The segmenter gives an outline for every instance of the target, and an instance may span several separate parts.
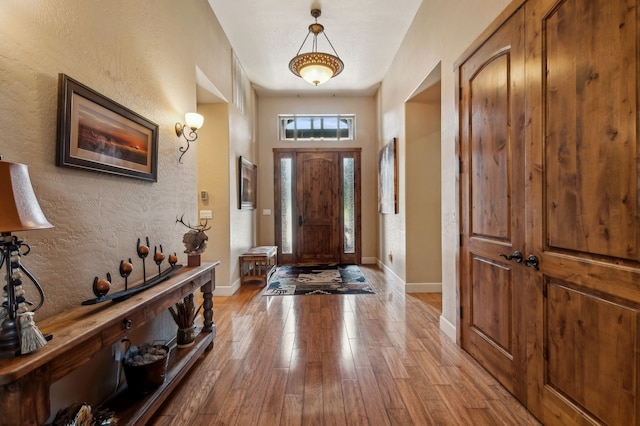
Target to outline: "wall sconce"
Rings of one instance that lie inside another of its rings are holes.
[[[181,159],[184,154],[188,151],[191,142],[195,142],[197,139],[197,130],[202,127],[205,118],[201,115],[196,113],[185,113],[185,124],[176,123],[175,128],[176,133],[178,137],[183,136],[187,143],[186,147],[178,147],[181,154],[179,158],[179,163],[181,163]]]

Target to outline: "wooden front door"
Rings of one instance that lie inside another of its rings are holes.
[[[296,185],[298,221],[297,242],[297,258],[299,263],[338,263],[340,259],[340,234],[339,230],[341,197],[339,167],[339,152],[302,152],[297,155],[296,164],[297,174]]]
[[[332,263],[357,264],[361,262],[360,209],[360,149],[300,149],[296,150],[276,149],[274,153],[275,175],[275,220],[276,242],[279,248],[279,262],[285,264],[328,264]]]
[[[527,271],[520,266],[525,245],[524,176],[524,131],[521,121],[524,110],[524,74],[522,25],[524,13],[520,11],[508,21],[461,66],[460,73],[461,180],[462,246],[461,271],[461,345],[520,400],[526,399],[525,362],[525,342],[522,338],[525,328],[521,307],[525,303],[523,282]]]

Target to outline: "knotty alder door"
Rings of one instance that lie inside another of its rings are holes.
[[[524,14],[521,10],[501,27],[496,34],[460,67],[461,88],[460,111],[461,138],[462,242],[461,274],[462,328],[461,339],[462,347],[470,353],[510,391],[522,401],[526,396],[524,341],[519,337],[525,334],[521,308],[525,299],[523,286],[525,270],[519,264],[525,244],[523,223],[525,219],[524,204],[524,133],[520,121],[524,113],[524,88],[523,47],[521,33]]]
[[[340,239],[339,226],[341,199],[339,167],[339,152],[299,152],[296,159],[296,200],[298,216],[297,241],[297,257],[299,263],[336,263],[340,261]]]
[[[528,143],[526,173],[531,185],[531,220],[528,232],[532,250],[540,259],[538,275],[541,281],[538,291],[528,301],[536,306],[531,317],[530,360],[536,369],[531,371],[529,406],[548,424],[582,424],[589,422],[612,425],[636,425],[640,423],[640,410],[638,394],[640,355],[640,241],[638,119],[638,2],[634,0],[535,0],[527,3],[527,91]]]
[[[461,344],[509,389],[546,425],[598,424],[640,425],[640,408],[638,394],[640,355],[640,181],[638,139],[638,21],[638,0],[529,0],[458,66],[460,87],[461,219]],[[499,253],[510,255],[517,249],[523,261],[507,260]],[[519,46],[524,45],[525,59],[520,62]]]
[[[275,175],[276,229],[281,263],[302,264],[360,263],[360,151],[351,149],[346,150],[336,149],[323,150],[317,149],[279,150],[274,150]]]

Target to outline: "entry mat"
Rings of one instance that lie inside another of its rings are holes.
[[[273,274],[263,294],[267,296],[320,294],[371,294],[375,293],[366,280],[360,269],[355,265],[315,265],[313,266],[280,266]]]

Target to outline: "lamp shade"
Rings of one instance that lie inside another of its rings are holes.
[[[42,211],[37,200],[31,184],[28,172],[28,167],[23,164],[0,161],[0,232],[9,232],[50,228],[54,226],[47,220]]]
[[[185,114],[185,121],[186,125],[194,131],[197,130],[202,127],[204,121],[204,117],[198,113],[194,113],[190,112]]]
[[[324,83],[333,77],[333,70],[327,66],[320,64],[313,64],[311,65],[303,66],[300,70],[300,76],[306,81],[310,83],[315,85],[319,85]]]
[[[320,52],[310,52],[297,55],[289,62],[289,69],[294,73],[313,85],[317,86],[326,82],[343,71],[344,65],[342,61],[337,56]]]

